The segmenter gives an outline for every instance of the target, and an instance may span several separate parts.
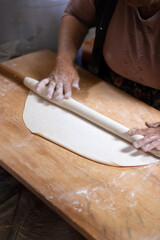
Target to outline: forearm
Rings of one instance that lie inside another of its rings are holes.
[[[71,97],[72,91],[72,87],[78,90],[79,88],[79,76],[73,64],[76,57],[77,52],[84,38],[84,37],[88,31],[88,27],[86,26],[75,18],[71,16],[64,16],[62,20],[61,26],[60,29],[58,45],[58,51],[56,61],[56,63],[53,70],[48,77],[44,79],[38,84],[37,88],[37,92],[41,92],[43,90],[44,86],[48,87],[46,95],[46,97],[51,100],[54,94],[55,100],[61,101],[64,97],[65,98],[67,99]]]
[[[75,18],[76,17],[68,16],[64,16],[62,20],[59,34],[58,47],[57,59],[57,63],[61,62],[62,61],[66,61],[66,63],[72,64],[74,61],[76,57],[77,52],[82,43],[84,38],[88,31],[88,27],[86,26]]]

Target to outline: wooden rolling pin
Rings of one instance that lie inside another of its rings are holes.
[[[22,74],[18,73],[14,70],[10,68],[4,64],[0,63],[0,73],[6,76],[8,76],[8,77],[18,81],[19,82],[23,83],[24,79],[24,76]]]

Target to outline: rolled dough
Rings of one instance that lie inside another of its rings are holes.
[[[52,104],[38,96],[32,92],[30,92],[27,99],[23,115],[24,122],[31,132],[38,134],[62,146],[91,160],[106,164],[124,166],[132,166],[148,164],[159,161],[156,157],[144,153],[135,149],[127,141],[133,142],[132,141],[136,138],[130,137],[126,133],[129,129],[110,119],[79,103],[72,99],[60,102],[55,102],[51,100],[54,104]],[[25,85],[35,92],[38,81],[30,78],[25,78],[24,83]],[[44,99],[46,89],[41,95]],[[139,140],[142,136],[136,136]],[[121,139],[125,137],[126,141]],[[112,131],[110,133],[106,130]],[[58,107],[55,103],[59,105]]]

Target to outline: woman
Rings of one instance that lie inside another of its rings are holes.
[[[110,76],[110,82],[138,98],[159,109],[160,109],[160,34],[160,0],[117,0],[116,3],[105,37],[103,44],[103,57],[107,65],[112,70]],[[38,92],[42,90],[45,85],[48,85],[47,98],[51,99],[54,96],[56,100],[60,100],[71,97],[71,87],[79,89],[79,76],[73,65],[77,52],[89,28],[95,26],[97,21],[97,2],[101,2],[104,4],[108,1],[80,0],[70,0],[64,14],[60,30],[58,50],[56,65],[54,69],[48,78],[42,80],[37,87]],[[147,128],[143,129],[133,129],[129,131],[130,135],[140,134],[145,137],[141,140],[134,142],[134,147],[139,148],[146,152],[154,149],[160,151],[160,122],[158,123],[146,123]],[[136,95],[138,91],[139,96]]]

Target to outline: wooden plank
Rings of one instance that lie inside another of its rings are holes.
[[[1,75],[0,80],[1,85],[0,92],[0,164],[34,193],[79,231],[88,239],[126,240],[153,239],[160,239],[160,205],[159,201],[160,197],[160,163],[145,166],[137,167],[114,167],[96,163],[75,154],[38,136],[31,134],[24,124],[22,118],[23,110],[28,91],[24,86]],[[101,113],[129,127],[144,126],[144,120],[154,122],[159,120],[160,116],[160,112],[133,98],[98,79],[98,78],[77,67],[81,77],[81,91],[73,94],[74,98]],[[40,80],[48,75],[54,65],[56,55],[49,51],[42,51],[31,54],[9,61],[4,64],[15,70],[23,76],[29,76]]]

